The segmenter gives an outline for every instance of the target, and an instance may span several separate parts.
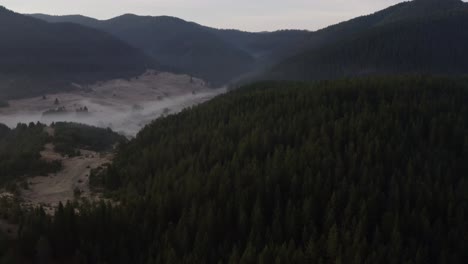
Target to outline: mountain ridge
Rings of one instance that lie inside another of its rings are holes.
[[[3,7],[0,11],[0,25],[9,25],[0,27],[0,34],[2,38],[0,45],[0,89],[3,98],[11,98],[37,95],[54,90],[70,89],[73,83],[84,84],[96,81],[117,78],[133,77],[140,74],[149,68],[156,68],[160,65],[137,49],[105,32],[71,23],[48,23],[41,20],[16,13]]]
[[[246,32],[235,30],[212,28],[171,16],[140,16],[132,14],[126,14],[105,20],[99,20],[78,15],[64,16],[50,16],[42,14],[31,14],[31,16],[51,22],[72,22],[95,28],[113,34],[131,45],[139,48],[163,64],[204,79],[217,84],[223,84],[251,71],[263,67],[270,62],[272,57],[287,49],[290,43],[305,37],[310,32],[295,30],[257,33]]]
[[[306,80],[328,79],[377,74],[466,74],[468,65],[464,62],[468,59],[468,54],[463,47],[468,46],[468,34],[464,33],[463,26],[468,26],[468,5],[462,1],[452,0],[446,1],[418,0],[398,4],[367,16],[363,16],[322,29],[312,34],[305,49],[281,62],[260,78],[265,79],[283,79]]]

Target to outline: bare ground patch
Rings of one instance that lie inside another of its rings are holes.
[[[28,188],[21,191],[21,197],[23,201],[23,206],[29,207],[42,206],[50,214],[60,202],[65,203],[80,198],[86,198],[92,200],[99,199],[99,195],[91,192],[89,185],[89,177],[91,169],[97,168],[112,161],[112,154],[104,154],[86,150],[80,150],[82,156],[74,157],[65,157],[54,151],[54,146],[51,144],[47,144],[44,151],[41,152],[41,155],[44,160],[51,161],[61,160],[63,167],[61,171],[45,176],[39,176],[27,178]]]

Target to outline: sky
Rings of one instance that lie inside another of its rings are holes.
[[[174,16],[208,26],[220,28],[238,29],[248,31],[269,31],[281,29],[301,29],[314,30],[359,16],[369,14],[395,4],[404,0],[0,0],[0,5],[19,13],[42,13],[56,15],[80,14],[100,19],[106,19],[128,13],[156,16],[163,15]]]

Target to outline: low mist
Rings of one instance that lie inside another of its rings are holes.
[[[91,100],[82,100],[77,103],[85,106],[89,109],[89,113],[66,112],[68,113],[56,113],[48,115],[44,115],[42,111],[17,111],[13,113],[4,113],[0,112],[0,122],[8,126],[13,128],[19,123],[40,122],[49,125],[54,122],[64,121],[80,123],[105,128],[109,128],[124,135],[131,137],[135,136],[144,126],[159,117],[169,114],[174,114],[186,108],[206,101],[226,91],[226,89],[217,89],[195,94],[188,94],[159,100],[142,102],[131,105],[119,105],[107,104],[104,102],[97,103]]]

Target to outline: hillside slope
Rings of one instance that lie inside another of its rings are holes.
[[[76,24],[66,23],[49,23],[33,18],[15,13],[4,8],[0,8],[0,34],[2,38],[0,44],[0,93],[7,98],[25,96],[32,96],[54,90],[59,90],[71,87],[71,83],[86,83],[111,78],[128,77],[140,74],[148,68],[155,67],[154,61],[140,51],[107,33],[84,27]]]
[[[465,29],[468,24],[468,5],[458,0],[417,0],[412,2],[402,3],[371,15],[359,18],[327,28],[312,34],[306,50],[282,62],[273,68],[263,78],[308,80],[325,79],[374,74],[415,73],[434,74],[468,74],[468,52],[465,47],[468,46],[468,33]]]
[[[162,63],[171,67],[176,70],[202,78],[215,84],[223,84],[242,75],[269,65],[290,54],[289,50],[308,36],[309,32],[294,30],[254,33],[235,30],[222,30],[204,26],[173,17],[162,16],[158,17],[140,16],[128,14],[111,19],[102,21],[78,15],[64,16],[50,16],[42,14],[34,14],[30,16],[51,22],[71,22],[98,29],[108,32],[132,45],[141,49]]]
[[[178,71],[196,76],[218,85],[222,84],[250,70],[254,61],[250,54],[228,43],[202,26],[171,17],[147,17],[128,14],[108,20],[103,21],[77,16],[67,16],[59,17],[40,15],[33,16],[53,22],[66,21],[80,24],[105,31],[142,50],[160,62]]]
[[[106,173],[93,175],[94,183],[105,187],[122,203],[116,207],[103,204],[80,207],[77,215],[72,205],[59,207],[52,222],[37,212],[25,219],[18,246],[34,257],[34,247],[43,236],[48,238],[51,255],[58,259],[98,261],[112,263],[381,263],[462,263],[468,257],[466,249],[468,199],[467,195],[468,151],[468,80],[408,78],[323,82],[316,84],[290,83],[261,83],[228,93],[200,106],[156,121],[144,129],[134,140],[120,147],[113,164]]]

